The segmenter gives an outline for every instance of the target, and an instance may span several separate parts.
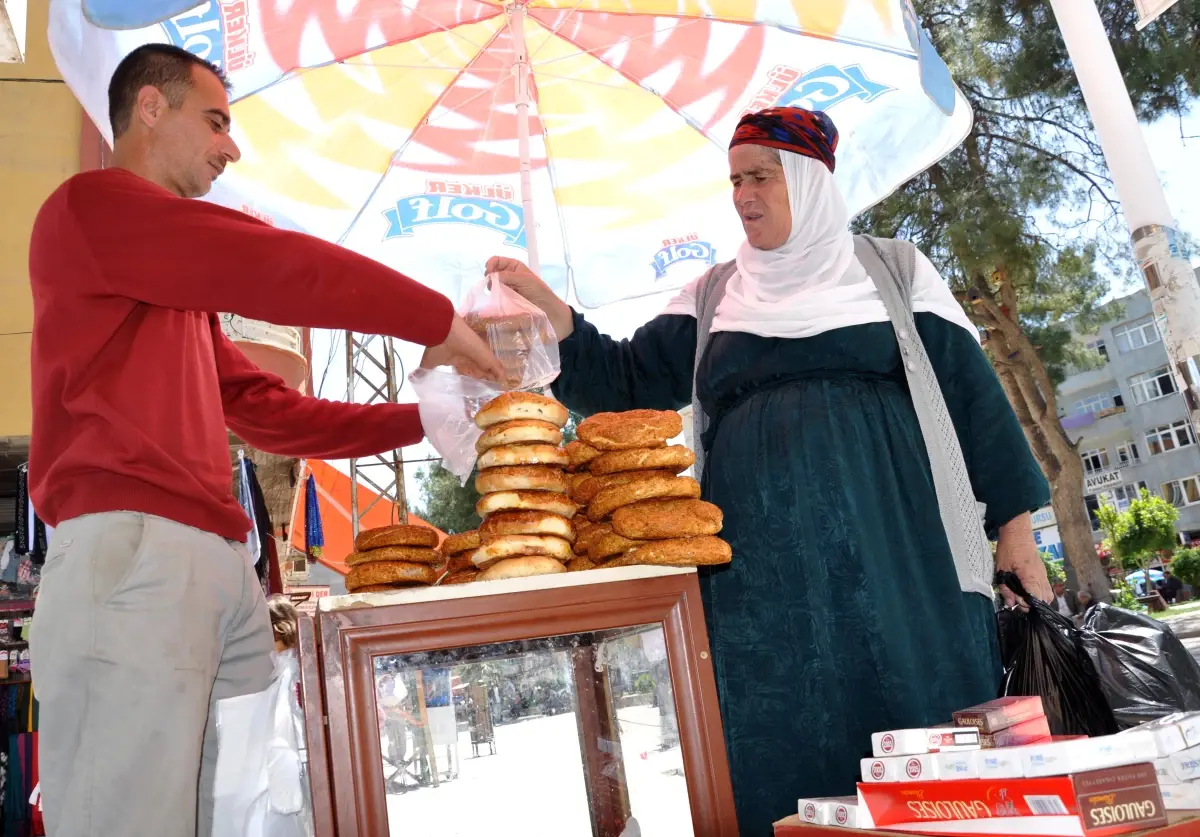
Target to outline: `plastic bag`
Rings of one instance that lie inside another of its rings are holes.
[[[425,436],[442,458],[442,466],[464,483],[473,471],[477,458],[475,444],[483,433],[474,423],[474,416],[482,406],[504,392],[497,383],[484,381],[457,374],[449,369],[417,369],[408,377],[418,398],[418,410]]]
[[[419,400],[418,408],[425,435],[442,459],[442,465],[465,484],[474,469],[477,458],[475,445],[482,433],[474,424],[474,416],[484,404],[505,392],[519,390],[541,390],[558,378],[560,370],[558,339],[545,313],[515,292],[489,277],[478,284],[468,293],[459,313],[473,330],[486,340],[506,371],[506,379],[501,382],[483,381],[463,375],[449,368],[415,370],[408,378]]]
[[[305,768],[301,755],[303,716],[297,701],[298,661],[293,651],[277,655],[275,676],[270,686],[262,692],[217,701],[218,751],[214,782],[214,816],[212,833],[226,837],[313,837],[312,811]]]
[[[1135,613],[1101,603],[1088,610],[1081,633],[1081,641],[1098,674],[1101,687],[1119,725],[1124,729],[1177,712],[1200,711],[1200,666],[1169,627],[1147,615]]]
[[[514,291],[489,276],[469,292],[459,312],[469,326],[487,342],[506,371],[506,379],[502,382],[506,390],[531,390],[546,388],[558,377],[560,370],[558,339],[545,313]]]
[[[999,696],[1039,696],[1042,700],[1052,734],[1097,736],[1117,733],[1119,729],[1103,693],[1096,671],[1081,645],[1078,630],[1070,620],[1054,611],[1050,606],[1027,595],[1014,573],[999,573],[996,579],[1029,604],[1029,610],[1005,609],[997,615],[1004,675]]]

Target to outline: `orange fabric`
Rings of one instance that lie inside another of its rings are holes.
[[[353,550],[350,491],[351,485],[350,477],[322,460],[309,460],[300,477],[301,485],[309,473],[314,476],[324,536],[323,557],[317,560],[344,576],[349,570],[344,560]],[[400,520],[395,504],[385,500],[374,504],[363,518],[362,529],[394,525]],[[292,546],[303,554],[305,549],[303,497],[297,504],[291,527]],[[371,505],[379,495],[360,482],[358,493],[360,508]],[[446,536],[443,532],[410,512],[409,524],[426,526],[437,532],[439,546]]]

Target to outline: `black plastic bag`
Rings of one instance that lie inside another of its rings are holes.
[[[1102,689],[1120,727],[1124,729],[1177,712],[1200,711],[1200,666],[1169,627],[1152,617],[1097,603],[1086,615],[1081,633],[1081,643],[1097,671]]]
[[[1041,697],[1052,735],[1100,736],[1118,732],[1119,728],[1102,690],[1096,670],[1081,645],[1078,630],[1070,620],[1056,612],[1046,604],[1029,596],[1013,573],[998,573],[997,583],[1006,585],[1014,594],[1028,602],[1029,609],[1002,610],[997,617],[1004,673],[1000,696],[1036,696]]]

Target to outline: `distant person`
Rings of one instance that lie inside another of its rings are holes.
[[[1160,588],[1160,592],[1165,600],[1169,603],[1175,604],[1183,587],[1183,583],[1168,569],[1164,569],[1163,574],[1163,579]]]
[[[33,427],[29,469],[31,501],[54,532],[43,571],[30,655],[42,715],[39,762],[47,837],[207,837],[211,830],[217,737],[209,712],[216,700],[263,691],[271,681],[273,638],[265,599],[244,547],[251,524],[232,493],[228,430],[263,451],[298,458],[342,459],[368,456],[418,443],[424,435],[416,404],[357,405],[306,397],[253,364],[221,331],[220,312],[277,323],[382,334],[430,347],[434,362],[503,373],[496,360],[443,296],[373,260],[313,237],[272,227],[248,214],[197,200],[241,153],[231,136],[228,83],[218,67],[172,45],[141,45],[120,62],[109,84],[108,99],[114,142],[110,168],[72,176],[48,197],[35,220],[28,251],[34,315],[31,356]]]
[[[1095,603],[1090,593],[1087,590],[1078,592],[1079,613],[1074,617],[1077,624],[1081,626],[1089,611]]]
[[[1078,595],[1074,591],[1068,590],[1064,582],[1056,582],[1052,585],[1053,595],[1051,605],[1058,613],[1072,620],[1081,613],[1081,606]]]

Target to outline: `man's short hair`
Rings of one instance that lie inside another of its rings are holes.
[[[155,87],[165,96],[171,109],[181,107],[186,93],[192,86],[192,72],[194,67],[200,67],[212,73],[220,80],[227,91],[231,89],[229,81],[219,67],[181,48],[171,45],[154,43],[137,47],[121,61],[111,78],[108,90],[109,114],[114,140],[129,128],[139,91],[146,86]]]

